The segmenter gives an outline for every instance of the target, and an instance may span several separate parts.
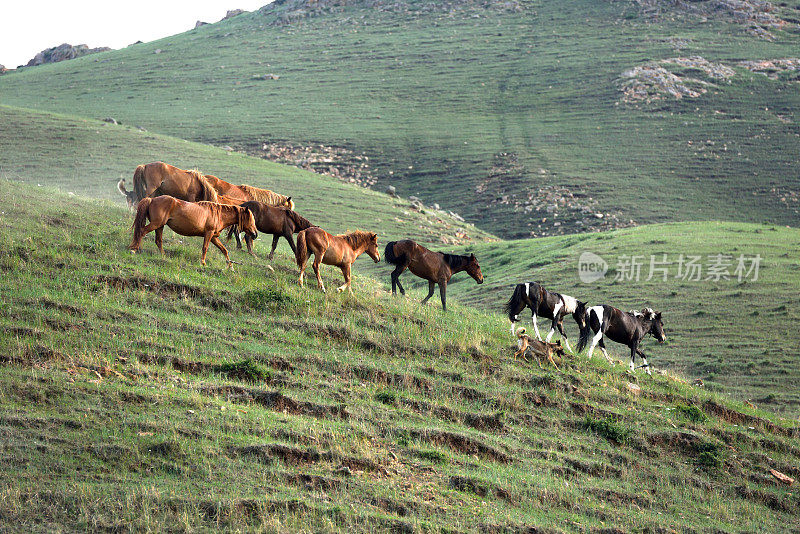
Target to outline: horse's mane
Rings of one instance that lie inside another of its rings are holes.
[[[456,269],[464,266],[470,261],[471,257],[452,254],[443,253],[445,263],[452,269]]]
[[[372,233],[367,231],[355,230],[357,231],[350,232],[346,234],[342,234],[335,236],[343,239],[348,242],[353,249],[357,248],[363,244],[368,243],[371,239]]]
[[[252,199],[267,204],[275,206],[284,205],[290,197],[279,194],[267,189],[262,189],[244,184],[238,186]]]
[[[185,170],[185,172],[197,180],[200,185],[201,191],[201,201],[218,202],[218,195],[216,191],[208,181],[203,173],[197,169]]]
[[[315,226],[306,219],[293,210],[286,208],[285,210],[286,216],[290,218],[297,226],[297,230],[303,230]]]

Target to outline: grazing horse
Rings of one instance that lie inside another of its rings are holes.
[[[423,305],[430,299],[434,292],[435,284],[439,284],[440,294],[443,310],[446,310],[446,287],[453,274],[464,270],[479,284],[483,283],[483,276],[477,260],[474,254],[467,256],[448,254],[431,251],[411,240],[402,240],[387,243],[384,255],[386,262],[396,266],[391,275],[392,293],[396,295],[396,285],[400,290],[401,294],[406,294],[398,278],[407,267],[414,274],[428,281],[429,285],[429,294],[422,300]]]
[[[519,319],[519,314],[527,307],[532,310],[532,321],[537,339],[542,340],[537,323],[538,315],[552,320],[551,328],[544,341],[549,342],[556,329],[564,339],[567,349],[571,351],[570,345],[563,327],[563,318],[568,314],[572,314],[580,329],[584,326],[585,318],[586,302],[582,302],[570,296],[548,291],[539,282],[518,283],[511,297],[505,306],[505,310],[511,323],[511,332],[514,336],[515,324]]]
[[[125,187],[125,180],[121,179],[117,185],[118,190],[122,195],[126,197],[128,208],[133,209],[137,201],[136,195],[134,191],[127,191]]]
[[[318,227],[311,227],[298,233],[296,250],[295,255],[297,264],[300,270],[299,283],[302,288],[303,284],[304,272],[310,254],[314,255],[313,267],[319,287],[325,293],[325,288],[319,270],[321,263],[339,266],[343,273],[345,284],[338,288],[339,293],[345,290],[352,294],[351,283],[351,266],[358,256],[365,252],[377,263],[380,259],[377,243],[377,236],[374,232],[357,231],[335,236]]]
[[[656,312],[650,308],[645,308],[640,312],[627,313],[608,305],[588,307],[585,326],[581,330],[578,346],[578,351],[583,350],[587,344],[591,335],[590,331],[595,333],[587,356],[591,358],[595,346],[599,345],[606,359],[611,360],[606,351],[603,339],[603,335],[616,342],[627,345],[631,351],[630,370],[634,371],[634,361],[637,354],[641,357],[647,373],[651,374],[647,360],[639,345],[646,335],[651,334],[662,344],[666,339],[662,322],[661,312]]]
[[[279,237],[283,237],[288,241],[293,253],[296,253],[296,247],[292,235],[315,225],[292,210],[285,207],[272,206],[258,201],[249,201],[240,205],[253,213],[257,229],[261,232],[273,235],[272,247],[267,259],[272,260],[278,243]],[[249,236],[245,236],[248,252],[255,257],[252,248],[252,240]]]
[[[135,201],[140,202],[143,198],[165,195],[191,202],[203,201],[218,202],[217,192],[203,174],[197,170],[184,170],[162,162],[154,162],[143,165],[139,165],[136,169],[133,177]]]
[[[204,240],[202,249],[201,264],[205,266],[205,260],[209,244],[213,243],[224,254],[229,268],[231,264],[227,251],[219,239],[220,231],[233,224],[239,224],[253,240],[258,236],[252,213],[245,208],[203,201],[195,203],[183,201],[170,196],[160,196],[155,198],[145,198],[139,202],[133,226],[133,237],[130,247],[131,252],[135,252],[140,248],[143,237],[150,231],[155,231],[155,240],[160,252],[164,254],[162,243],[163,226],[167,225],[178,234],[186,236],[203,236]],[[149,217],[150,223],[145,224]]]

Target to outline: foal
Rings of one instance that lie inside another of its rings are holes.
[[[352,294],[351,283],[351,265],[364,251],[377,263],[381,260],[377,245],[377,236],[374,232],[356,231],[334,236],[318,227],[311,227],[298,233],[295,255],[296,261],[300,270],[299,283],[303,287],[304,271],[310,254],[314,255],[312,266],[315,273],[319,288],[326,292],[319,270],[321,263],[339,266],[343,273],[345,284],[336,289],[340,292],[347,291]]]
[[[551,328],[545,340],[548,343],[557,329],[564,339],[568,350],[572,351],[563,326],[563,318],[568,314],[572,314],[580,329],[584,326],[585,318],[586,302],[582,302],[570,296],[548,291],[538,282],[518,283],[511,297],[505,306],[505,310],[511,323],[511,332],[514,336],[515,323],[519,320],[519,314],[527,307],[532,310],[532,321],[537,339],[542,340],[538,327],[537,318],[541,316],[552,320]]]
[[[224,254],[229,268],[232,263],[225,248],[219,239],[220,231],[236,223],[254,240],[257,235],[253,214],[244,208],[203,201],[195,203],[183,201],[170,196],[153,197],[146,197],[139,202],[133,226],[133,237],[130,247],[131,253],[139,250],[143,238],[149,231],[155,231],[155,241],[162,255],[164,254],[162,243],[163,227],[167,225],[178,234],[186,236],[203,236],[204,240],[202,249],[201,264],[205,266],[205,260],[209,244],[213,243]],[[149,217],[151,223],[145,224]]]
[[[608,305],[590,307],[587,311],[586,324],[581,330],[578,346],[578,351],[583,350],[587,344],[591,335],[590,330],[595,333],[587,356],[591,358],[595,346],[599,345],[606,359],[611,362],[610,358],[607,353],[603,339],[604,335],[613,341],[627,345],[631,351],[630,369],[632,373],[635,369],[634,362],[637,354],[641,357],[647,373],[651,373],[647,360],[639,345],[646,335],[652,335],[662,344],[666,339],[662,322],[661,312],[656,312],[650,308],[645,308],[640,312],[627,313]]]
[[[453,274],[464,270],[479,284],[483,283],[483,277],[477,260],[474,254],[468,256],[454,255],[431,251],[411,240],[402,240],[387,243],[384,255],[386,262],[397,266],[391,274],[392,288],[392,293],[396,295],[396,285],[400,290],[401,294],[406,294],[398,278],[407,267],[414,274],[429,281],[429,294],[422,300],[423,305],[430,299],[433,294],[435,286],[438,282],[443,309],[446,311],[446,287]]]

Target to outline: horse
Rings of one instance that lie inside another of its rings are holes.
[[[314,254],[314,260],[312,264],[317,280],[319,288],[326,292],[319,270],[321,263],[339,266],[343,273],[345,284],[337,288],[340,293],[347,289],[352,295],[351,282],[351,266],[358,256],[365,252],[377,263],[381,260],[378,249],[376,232],[357,231],[335,236],[318,227],[310,227],[298,233],[295,255],[296,261],[300,270],[299,283],[302,288],[305,268],[310,254]]]
[[[457,272],[465,270],[478,284],[482,284],[484,279],[478,262],[474,254],[467,256],[449,254],[432,251],[418,244],[412,240],[402,240],[387,243],[384,253],[385,262],[397,266],[391,274],[392,294],[396,294],[396,285],[400,290],[401,294],[406,294],[398,278],[407,267],[414,274],[428,281],[429,285],[428,295],[421,301],[423,305],[433,296],[435,286],[438,282],[443,310],[446,311],[446,287],[452,275]]]
[[[124,196],[126,197],[126,201],[129,209],[133,209],[136,205],[137,201],[136,195],[134,191],[127,191],[125,185],[125,181],[126,180],[122,179],[118,182],[117,187],[118,191]]]
[[[627,313],[608,305],[601,305],[588,308],[585,326],[581,330],[578,346],[578,351],[582,351],[586,346],[591,335],[590,331],[595,333],[587,356],[591,359],[594,348],[599,344],[600,348],[607,360],[611,362],[604,345],[603,335],[616,342],[627,345],[631,351],[630,369],[632,373],[635,369],[634,364],[637,353],[642,359],[644,368],[648,374],[652,374],[645,355],[638,346],[646,335],[652,335],[661,343],[665,342],[666,336],[663,329],[662,316],[661,312],[656,312],[650,308],[645,308],[640,312]]]
[[[255,221],[251,212],[245,208],[203,201],[195,203],[185,201],[165,195],[154,198],[144,198],[139,203],[133,225],[133,237],[130,247],[132,254],[140,249],[142,238],[150,231],[155,231],[155,241],[162,255],[164,254],[162,243],[163,226],[167,225],[178,234],[186,236],[203,236],[204,240],[202,250],[201,263],[204,267],[209,243],[213,243],[224,255],[229,269],[232,264],[227,251],[219,239],[220,231],[233,224],[239,224],[251,238],[255,239],[257,235]],[[150,223],[145,224],[149,217]]]
[[[519,314],[528,306],[532,311],[532,321],[537,339],[542,340],[537,323],[538,315],[552,320],[551,328],[545,340],[548,343],[557,329],[565,341],[567,349],[572,352],[563,325],[563,318],[568,314],[572,314],[580,329],[585,324],[585,318],[586,302],[582,302],[570,296],[546,290],[538,281],[517,284],[511,297],[505,306],[505,310],[511,323],[511,332],[514,336],[515,324],[519,319]]]
[[[205,201],[218,202],[218,194],[204,174],[197,170],[184,170],[162,162],[154,162],[137,166],[133,178],[135,198],[137,203],[145,198],[165,195],[189,202]]]
[[[272,247],[267,259],[272,260],[280,237],[284,237],[288,242],[294,255],[297,251],[292,235],[315,225],[292,210],[282,206],[273,206],[257,201],[248,201],[240,205],[253,213],[257,229],[261,232],[273,235]],[[252,240],[249,236],[245,236],[248,251],[252,256],[256,256],[252,249]]]

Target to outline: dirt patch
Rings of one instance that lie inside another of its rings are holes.
[[[511,456],[499,450],[473,438],[464,435],[443,431],[413,431],[412,435],[427,442],[437,445],[443,445],[448,447],[463,454],[470,455],[475,455],[484,459],[501,463],[510,463],[513,459]]]
[[[412,374],[408,374],[394,373],[362,365],[351,368],[351,372],[359,379],[376,383],[407,388],[411,387],[421,391],[431,391],[433,386],[429,380]]]
[[[82,308],[61,303],[56,302],[47,298],[41,298],[38,302],[46,309],[54,309],[66,313],[70,315],[85,316],[87,312]]]
[[[758,489],[749,488],[745,486],[739,486],[735,488],[736,494],[745,499],[758,502],[773,510],[792,514],[796,514],[800,509],[797,499],[793,499],[789,496],[782,494],[778,494]]]
[[[8,363],[27,366],[41,365],[54,360],[64,360],[65,356],[59,352],[47,347],[40,345],[25,348],[21,356],[14,356],[7,354],[0,354],[0,363]]]
[[[286,473],[283,478],[286,483],[293,486],[303,488],[307,490],[321,490],[325,491],[338,489],[341,485],[341,481],[337,479],[333,479],[317,475],[302,473],[293,474],[289,473]]]
[[[305,450],[284,445],[278,444],[267,444],[265,445],[253,445],[241,447],[232,447],[229,451],[230,456],[250,457],[266,464],[271,464],[276,458],[289,465],[305,465],[318,462],[322,458],[319,452],[313,449]]]
[[[231,310],[233,298],[229,292],[219,291],[213,293],[200,287],[177,283],[155,280],[139,277],[132,277],[96,275],[89,279],[95,283],[104,285],[119,290],[133,289],[138,290],[147,290],[157,294],[163,298],[176,297],[190,298],[202,305],[207,306],[214,310]]]
[[[514,503],[508,491],[498,487],[492,483],[471,477],[455,476],[451,476],[448,483],[448,486],[459,491],[473,493],[481,497],[485,497],[493,495],[510,503]]]
[[[710,400],[699,406],[706,414],[718,417],[730,423],[734,424],[757,427],[778,434],[790,437],[796,437],[800,436],[800,427],[787,428],[781,427],[765,419],[740,412]]]
[[[620,478],[623,472],[618,468],[604,463],[594,462],[586,462],[573,458],[564,458],[564,462],[569,466],[576,471],[585,473],[595,477],[610,478]]]
[[[5,331],[12,335],[19,337],[32,336],[39,336],[40,332],[36,329],[22,326],[14,326],[6,328]],[[0,356],[0,362],[2,362],[2,356]]]
[[[430,414],[438,418],[453,422],[461,423],[481,431],[502,431],[504,427],[501,414],[477,414],[469,412],[461,412],[442,406],[437,405],[423,401],[408,399],[400,399],[400,403],[419,413]]]
[[[307,415],[323,419],[346,419],[350,416],[344,405],[337,406],[327,405],[322,405],[304,401],[297,401],[277,392],[231,385],[218,386],[214,385],[200,387],[201,392],[208,395],[223,396],[233,402],[255,403],[278,412],[285,412],[297,415]]]

